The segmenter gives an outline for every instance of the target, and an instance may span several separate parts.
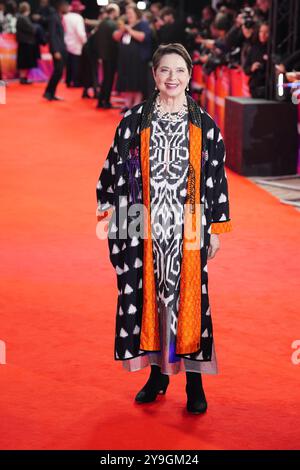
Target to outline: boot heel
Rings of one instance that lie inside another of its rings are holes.
[[[169,383],[166,384],[162,387],[161,388],[158,393],[161,394],[165,395],[166,391],[168,387]]]
[[[165,395],[167,388],[169,384],[169,378],[167,375],[165,378],[161,378],[160,380],[164,380],[164,383],[158,384],[158,386],[156,382],[153,382],[150,377],[145,385],[138,393],[135,398],[135,400],[139,403],[144,403],[151,402],[155,400],[158,394],[163,395],[161,394]]]

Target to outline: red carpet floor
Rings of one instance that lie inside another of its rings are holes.
[[[173,376],[166,396],[160,396],[157,402],[143,406],[134,404],[134,396],[148,377],[149,369],[129,374],[113,357],[115,307],[117,290],[114,271],[109,261],[107,243],[96,238],[95,186],[117,124],[121,117],[118,110],[95,110],[95,101],[80,99],[80,90],[66,90],[62,84],[58,92],[66,98],[65,102],[45,102],[41,97],[44,85],[22,86],[13,83],[7,89],[7,105],[0,105],[1,179],[1,297],[0,339],[6,343],[7,363],[0,366],[0,449],[300,449],[300,366],[292,363],[292,341],[300,339],[299,290],[299,258],[300,218],[295,209],[281,204],[272,196],[249,181],[227,170],[234,232],[221,235],[221,251],[209,262],[210,294],[220,375],[203,377],[209,408],[205,416],[189,415],[185,410],[184,374]]]

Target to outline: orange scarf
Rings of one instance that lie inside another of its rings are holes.
[[[187,245],[194,240],[187,236],[187,227],[191,227],[193,231],[197,230],[198,236],[201,232],[200,189],[202,138],[202,132],[200,128],[189,121],[189,160],[190,164],[187,185],[187,193],[185,209],[185,218],[183,236],[183,253],[181,266],[180,291],[176,347],[176,354],[188,354],[199,351],[200,347],[201,327],[201,270],[200,241],[197,249],[187,249]],[[147,210],[145,225],[146,235],[144,239],[143,275],[143,305],[140,344],[140,349],[147,351],[160,351],[160,342],[159,321],[154,272],[151,227],[150,198],[150,178],[149,159],[150,127],[146,127],[141,132],[141,162],[143,197],[143,203]]]

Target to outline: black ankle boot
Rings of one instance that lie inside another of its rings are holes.
[[[33,81],[28,79],[29,78],[23,77],[21,77],[20,80],[20,84],[23,84],[28,85],[33,83]]]
[[[202,413],[206,412],[207,408],[207,403],[205,395],[202,384],[202,378],[201,373],[193,372],[186,372],[186,379],[187,379],[186,383],[187,405],[187,411],[195,414]]]
[[[149,378],[147,382],[144,386],[138,393],[135,398],[135,401],[139,403],[146,403],[151,402],[155,400],[158,394],[165,394],[169,383],[169,376],[161,373],[160,367],[155,365],[151,365],[151,373]]]

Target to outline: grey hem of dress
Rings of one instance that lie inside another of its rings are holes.
[[[214,343],[213,341],[212,357],[211,361],[193,361],[188,359],[182,358],[177,362],[173,363],[169,363],[162,368],[161,372],[166,375],[176,375],[181,372],[197,372],[202,374],[206,374],[215,375],[219,373],[217,361],[215,351]],[[157,365],[161,367],[161,358],[160,353],[150,353],[145,355],[123,360],[122,362],[123,368],[130,372],[135,372],[153,364]]]

